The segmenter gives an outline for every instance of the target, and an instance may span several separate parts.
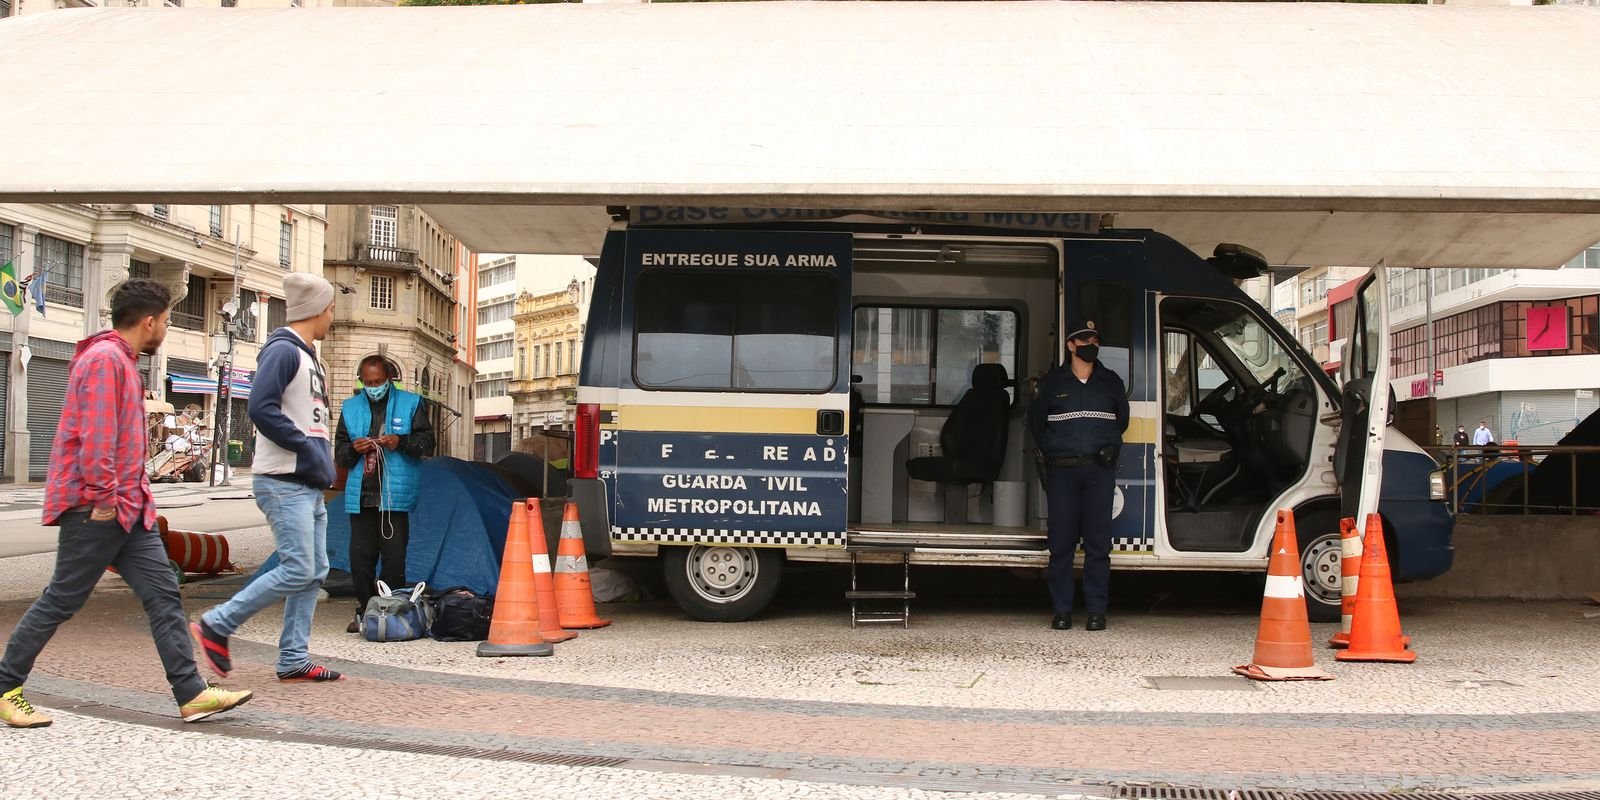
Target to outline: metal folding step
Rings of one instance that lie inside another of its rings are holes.
[[[862,624],[885,624],[897,622],[909,628],[910,602],[916,595],[910,589],[910,565],[913,549],[909,547],[852,546],[850,550],[851,562],[851,579],[850,590],[845,593],[845,597],[850,603],[852,628]],[[902,588],[898,590],[863,590],[859,588],[858,579],[860,556],[864,552],[899,554],[903,573]],[[900,608],[896,610],[879,609],[863,610],[860,605],[864,602],[884,603],[888,601],[899,601]]]
[[[1046,538],[1042,532],[1022,529],[999,529],[992,531],[891,531],[877,530],[851,531],[849,545],[853,548],[867,548],[879,550],[910,548],[924,550],[1007,551],[1046,550]]]

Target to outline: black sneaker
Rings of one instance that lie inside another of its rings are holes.
[[[346,627],[346,633],[355,634],[361,633],[362,627],[362,614],[358,611],[354,617],[353,621]]]
[[[190,623],[190,631],[200,655],[216,675],[220,678],[227,678],[232,669],[231,657],[229,649],[228,637],[216,633],[202,617],[198,621]]]
[[[341,673],[316,665],[308,663],[299,668],[288,672],[277,672],[279,682],[330,682],[341,681],[345,678]]]
[[[1051,624],[1051,628],[1055,630],[1069,630],[1072,626],[1072,619],[1071,612],[1057,612],[1054,617]]]
[[[1105,614],[1088,614],[1087,621],[1085,627],[1086,631],[1102,631],[1106,629],[1107,620]]]

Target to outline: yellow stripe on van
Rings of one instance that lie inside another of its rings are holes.
[[[1154,444],[1158,442],[1158,436],[1161,430],[1161,420],[1154,418],[1131,418],[1127,430],[1124,435],[1124,442],[1138,444]]]
[[[725,433],[816,434],[818,409],[814,408],[754,408],[730,406],[662,406],[629,405],[619,408],[617,426],[620,430]]]
[[[817,408],[754,408],[730,406],[665,406],[631,405],[617,407],[616,424],[605,427],[628,430],[718,433],[816,434]],[[1131,418],[1123,442],[1137,444],[1156,444],[1160,429],[1160,420],[1153,418]]]

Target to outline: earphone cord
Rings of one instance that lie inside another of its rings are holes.
[[[387,502],[389,494],[388,488],[389,478],[384,449],[380,445],[376,451],[379,464],[380,480],[380,535],[386,540],[391,540],[395,534],[392,515]]]

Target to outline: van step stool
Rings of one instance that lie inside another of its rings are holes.
[[[845,593],[845,598],[850,601],[852,629],[860,624],[876,624],[899,623],[904,627],[909,627],[910,601],[917,596],[910,589],[910,562],[912,547],[891,547],[867,546],[851,548],[851,579],[850,590]],[[863,552],[894,553],[899,554],[903,573],[902,589],[897,590],[860,590],[858,586],[858,568],[860,564],[860,556]],[[861,610],[862,601],[880,602],[885,601],[900,601],[900,610]]]

